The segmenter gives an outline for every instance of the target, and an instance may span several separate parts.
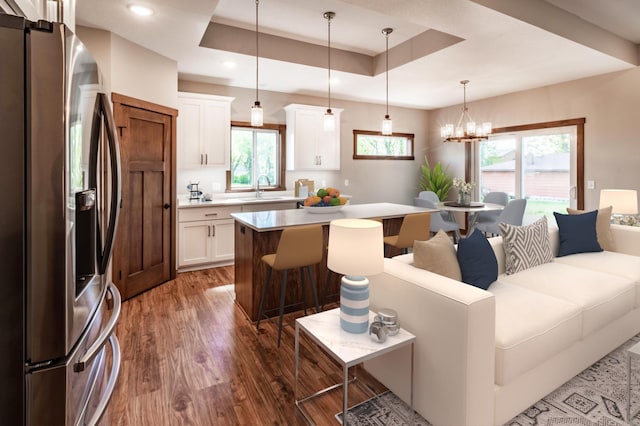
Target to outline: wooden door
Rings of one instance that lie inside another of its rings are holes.
[[[177,110],[149,103],[113,93],[114,117],[119,133],[122,164],[122,203],[114,252],[113,279],[124,298],[129,298],[175,277],[175,179],[175,129]]]

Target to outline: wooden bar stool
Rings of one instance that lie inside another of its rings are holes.
[[[304,311],[306,316],[306,292],[304,282],[304,270],[306,269],[309,276],[310,286],[316,307],[316,312],[320,312],[315,282],[311,266],[321,262],[323,253],[323,234],[321,225],[309,225],[286,228],[282,231],[276,253],[264,255],[261,260],[268,266],[266,278],[260,302],[258,320],[256,326],[258,330],[263,314],[263,308],[271,278],[272,270],[282,271],[279,313],[278,348],[280,344],[286,293],[287,273],[290,269],[300,268],[300,273]]]
[[[398,235],[384,237],[384,241],[385,247],[390,246],[401,249],[403,254],[407,253],[407,249],[413,246],[415,240],[423,241],[430,239],[430,229],[431,213],[427,212],[425,213],[417,213],[406,215],[403,219]]]

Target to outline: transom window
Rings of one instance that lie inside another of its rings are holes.
[[[259,183],[261,189],[284,190],[284,153],[285,145],[284,140],[285,126],[265,124],[262,128],[253,127],[248,123],[232,122],[231,131],[231,153],[230,170],[227,174],[227,191],[253,191],[257,189]]]
[[[353,130],[354,140],[354,150],[353,159],[381,159],[404,160],[414,160],[414,134],[400,133],[394,133],[388,136],[383,135],[379,132],[366,131],[362,130]]]

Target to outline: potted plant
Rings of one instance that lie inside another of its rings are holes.
[[[447,171],[449,166],[443,167],[441,163],[437,162],[432,169],[426,156],[425,157],[425,164],[421,166],[421,173],[422,171],[420,186],[421,190],[434,192],[438,197],[440,201],[444,201],[446,199],[452,184],[453,179],[451,174]]]

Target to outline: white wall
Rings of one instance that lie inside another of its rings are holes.
[[[633,69],[505,95],[479,101],[468,103],[469,111],[476,121],[490,120],[494,127],[500,127],[585,117],[585,180],[595,180],[595,190],[585,189],[585,209],[594,209],[598,207],[600,189],[608,188],[633,189],[640,191],[640,138],[635,128],[640,121],[640,89],[640,66]],[[456,176],[464,177],[464,144],[443,144],[439,134],[441,125],[447,122],[456,122],[460,114],[460,106],[430,111],[429,148],[429,161],[440,160],[449,165]]]
[[[106,89],[110,92],[117,93],[161,105],[176,108],[177,104],[177,62],[131,42],[115,34],[105,31],[86,27],[78,26],[75,31],[96,59],[101,69],[105,82]]]
[[[288,190],[292,190],[295,180],[305,178],[314,180],[317,189],[322,183],[339,188],[342,192],[353,196],[352,202],[357,203],[384,201],[411,204],[413,197],[417,194],[419,181],[419,168],[425,154],[428,113],[423,110],[390,107],[389,111],[394,125],[394,132],[415,133],[415,160],[353,160],[353,129],[379,131],[385,112],[384,105],[366,104],[332,99],[332,108],[344,108],[341,117],[341,171],[332,172],[286,171],[286,185]],[[231,109],[232,121],[250,121],[250,108],[256,99],[254,90],[179,80],[178,87],[180,91],[211,94],[234,97]],[[292,103],[326,106],[326,98],[321,98],[274,92],[260,91],[259,97],[264,110],[264,122],[285,124],[286,118],[283,107]],[[223,190],[225,186],[225,170],[210,168],[178,173],[177,193],[186,193],[186,185],[191,181],[200,181],[203,192],[211,192],[215,183]],[[345,186],[345,179],[349,179],[349,187]]]

